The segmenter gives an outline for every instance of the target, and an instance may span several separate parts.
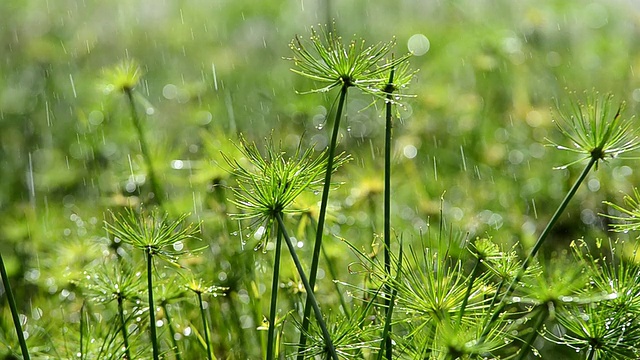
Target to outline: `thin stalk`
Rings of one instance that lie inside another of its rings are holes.
[[[163,200],[162,198],[164,195],[162,191],[154,169],[147,143],[145,139],[141,121],[136,110],[135,103],[133,96],[133,89],[125,89],[125,93],[127,96],[129,103],[132,121],[137,133],[141,151],[147,167],[148,169],[148,175],[150,182],[151,188],[157,203],[162,208],[163,206]]]
[[[126,324],[124,313],[124,309],[123,304],[124,300],[122,296],[118,295],[117,300],[118,306],[118,310],[120,321],[120,329],[123,339],[123,343],[125,350],[125,359],[131,359]]]
[[[383,351],[384,349],[384,354],[387,359],[391,359],[392,352],[392,348],[387,344],[387,339],[390,339],[392,319],[393,310],[398,291],[395,285],[391,293],[391,297],[389,303],[389,308],[386,312],[385,317],[385,321],[383,331],[382,341],[379,353],[378,352],[377,360],[381,360],[383,355]],[[402,271],[402,261],[403,257],[402,242],[400,246],[398,258],[398,265],[396,271],[396,277],[394,281],[395,284],[398,284],[401,279]]]
[[[473,286],[474,283],[479,273],[481,260],[477,258],[472,271],[466,291],[459,313],[458,320],[458,324],[461,324],[462,320]]]
[[[595,358],[596,352],[592,346],[589,346],[587,354],[586,360],[593,360]]]
[[[275,256],[273,269],[273,274],[270,305],[269,320],[269,325],[267,339],[267,360],[273,360],[275,355],[274,353],[275,347],[275,330],[277,311],[277,301],[279,278],[279,274],[281,258],[281,250],[282,234],[278,226],[276,242]]]
[[[180,360],[182,359],[180,353],[178,345],[176,338],[176,332],[173,324],[172,319],[168,310],[168,304],[165,303],[167,302],[163,302],[161,306],[165,315],[172,342],[173,351],[175,360]]]
[[[79,341],[80,351],[79,350],[81,360],[84,359],[84,318],[85,306],[85,302],[83,302],[83,303],[80,310],[80,327],[79,332],[80,337]]]
[[[21,325],[18,311],[15,300],[6,270],[3,259],[0,253],[0,273],[9,304],[15,328],[17,335],[23,358],[26,360],[29,360],[30,358],[26,342]]]
[[[199,307],[203,323],[204,335],[204,340],[206,344],[207,356],[207,360],[212,360],[211,343],[209,335],[208,323],[207,322],[205,310],[203,305],[202,294],[201,292],[196,292],[198,300]]]
[[[307,293],[307,299],[309,299],[319,326],[321,329],[325,343],[325,348],[327,353],[327,357],[335,360],[339,359],[332,341],[327,327],[309,281],[305,274],[292,242],[287,232],[282,218],[282,214],[278,212],[275,216],[277,220],[282,234],[286,243],[299,275]]]
[[[149,309],[151,341],[152,342],[153,358],[155,360],[159,360],[159,350],[157,338],[156,327],[155,308],[153,296],[153,284],[152,277],[153,259],[153,255],[151,247],[147,247],[145,251],[147,263],[147,273],[148,295]]]
[[[518,356],[517,360],[524,360],[529,353],[531,349],[533,343],[538,335],[538,331],[542,326],[544,322],[548,317],[549,313],[548,309],[542,308],[540,312],[537,314],[537,318],[535,323],[533,327],[533,332],[531,333],[523,347],[520,350],[519,356]]]
[[[383,227],[384,249],[384,267],[386,276],[390,279],[391,273],[391,259],[390,255],[391,247],[390,221],[391,185],[391,149],[392,127],[392,107],[393,101],[392,97],[393,87],[394,69],[392,68],[387,86],[385,87],[386,99],[385,149],[384,172],[384,220]],[[392,360],[392,343],[390,335],[391,331],[391,325],[389,321],[388,325],[389,329],[385,333],[384,341],[385,345],[385,359]],[[389,295],[391,288],[387,282],[384,289],[385,297],[385,317],[391,319],[391,313],[393,309]]]
[[[332,279],[337,279],[337,273],[334,262],[330,260],[325,248],[322,246],[322,254],[326,262],[329,273]],[[344,313],[348,317],[350,317],[350,312],[342,292],[336,281],[333,281],[334,286]],[[315,219],[311,215],[307,213],[306,216],[308,216],[311,225],[307,227],[310,231],[317,231],[317,225]]]
[[[598,159],[597,157],[591,157],[589,162],[585,167],[582,172],[565,197],[548,223],[536,242],[516,275],[509,285],[500,302],[489,321],[486,325],[481,338],[487,335],[490,325],[497,320],[507,304],[506,301],[507,297],[512,293],[516,285],[523,275],[526,270],[546,239],[551,230],[582,183],[583,182],[593,166],[597,163]]]
[[[327,166],[325,176],[318,220],[318,225],[315,240],[309,279],[311,291],[307,291],[307,297],[305,303],[298,349],[297,360],[303,360],[304,356],[302,352],[306,344],[306,335],[310,322],[309,318],[311,313],[310,302],[310,297],[313,293],[317,276],[323,236],[329,194],[331,186],[331,178],[333,170],[333,165],[339,130],[344,104],[346,100],[348,85],[344,84],[341,88],[336,114],[334,120],[334,124],[328,152]]]

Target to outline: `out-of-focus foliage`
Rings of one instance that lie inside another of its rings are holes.
[[[213,347],[218,358],[259,356],[263,315],[267,313],[271,257],[251,250],[261,235],[226,216],[238,211],[229,199],[235,180],[226,169],[222,153],[241,162],[243,154],[231,143],[241,134],[259,143],[269,134],[293,152],[300,142],[321,151],[328,144],[327,123],[337,94],[329,92],[322,97],[297,95],[317,85],[290,72],[291,39],[308,36],[310,26],[332,26],[348,39],[354,33],[373,44],[395,38],[398,56],[412,51],[411,67],[418,70],[409,92],[417,97],[402,99],[401,121],[395,121],[392,223],[395,232],[411,239],[440,221],[440,204],[447,226],[471,237],[488,235],[508,248],[519,241],[518,251],[531,245],[578,173],[573,168],[552,170],[577,159],[545,145],[562,140],[552,121],[556,99],[562,106],[569,90],[610,92],[627,102],[627,116],[637,112],[640,102],[640,8],[632,1],[525,0],[391,1],[223,1],[185,0],[72,1],[0,0],[0,246],[23,312],[28,341],[34,352],[72,357],[82,317],[91,313],[85,325],[106,331],[97,324],[114,319],[116,308],[82,308],[85,273],[117,255],[136,263],[140,256],[108,236],[103,227],[108,211],[145,202],[150,185],[125,96],[104,90],[105,73],[132,58],[140,67],[135,99],[144,125],[155,168],[169,199],[167,209],[174,218],[189,211],[193,223],[201,222],[201,241],[185,240],[187,248],[209,247],[180,265],[228,290],[225,296],[209,300]],[[339,147],[354,159],[336,172],[336,182],[343,183],[331,196],[326,254],[337,279],[354,284],[362,279],[349,265],[355,259],[337,237],[369,250],[382,229],[382,167],[384,123],[381,104],[355,92],[349,97]],[[620,203],[621,193],[631,193],[640,177],[631,160],[607,159],[588,179],[556,227],[543,253],[566,252],[570,242],[583,236],[587,242],[604,235],[608,220],[597,215],[611,211],[601,201]],[[198,309],[194,301],[166,302],[176,311],[172,319],[184,354],[201,354],[196,333],[201,325],[189,323]],[[281,271],[283,302],[305,301],[295,271],[287,262]],[[338,306],[338,298],[326,264],[316,292],[320,303]],[[305,235],[306,216],[293,218],[301,256],[310,259],[312,240]],[[16,349],[7,309],[0,312],[0,343]],[[313,214],[318,198],[304,193],[302,201]],[[175,269],[157,268],[160,279],[173,279]],[[282,312],[282,330],[291,332],[294,326]],[[542,354],[555,352],[549,344]],[[0,345],[0,357],[9,353]],[[131,304],[132,314],[141,304]]]

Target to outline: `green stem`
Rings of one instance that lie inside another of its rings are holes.
[[[590,346],[588,349],[586,360],[591,360],[595,358],[596,351]]]
[[[335,262],[330,259],[326,251],[325,247],[322,247],[322,254],[325,260],[330,275],[333,280],[338,280],[337,273],[335,266]],[[348,317],[350,317],[350,312],[343,294],[337,282],[333,281],[334,286],[344,313]],[[310,222],[310,226],[307,227],[309,231],[317,232],[317,225],[314,218],[309,213],[305,213]]]
[[[391,246],[390,224],[391,166],[391,149],[392,127],[392,107],[393,101],[392,96],[393,88],[394,68],[390,73],[389,81],[385,89],[386,94],[386,114],[385,137],[384,183],[384,222],[383,226],[384,248],[384,265],[385,273],[388,278],[391,276],[391,260],[390,256]],[[388,323],[389,329],[385,333],[384,341],[385,343],[385,359],[392,360],[392,343],[390,335],[391,332],[390,323]],[[391,289],[390,284],[385,284],[384,292],[385,296],[385,317],[391,318],[390,313],[393,309],[390,305],[391,298],[389,296]]]
[[[14,324],[22,354],[22,355],[25,360],[29,360],[30,358],[26,342],[21,325],[18,311],[15,300],[6,270],[3,259],[0,253],[0,273],[9,304]]]
[[[310,322],[310,297],[313,293],[317,276],[323,236],[329,194],[331,186],[331,178],[333,170],[333,165],[339,130],[344,104],[346,100],[348,85],[344,84],[341,88],[332,134],[328,151],[327,165],[324,182],[315,241],[309,279],[310,281],[311,291],[307,293],[305,304],[298,350],[297,360],[303,360],[304,356],[302,352],[306,344],[306,335]]]
[[[517,283],[518,283],[549,234],[551,230],[582,183],[583,182],[593,166],[597,163],[598,159],[597,157],[591,157],[589,162],[585,167],[582,172],[565,197],[548,223],[536,242],[516,275],[509,285],[500,302],[486,326],[481,337],[482,338],[488,333],[489,327],[492,323],[496,321],[506,306],[507,304],[506,299],[513,291]]]
[[[196,292],[198,300],[200,310],[203,323],[204,336],[205,344],[206,342],[207,359],[212,360],[211,345],[210,337],[209,336],[209,331],[206,316],[205,310],[203,305],[202,294],[201,292]]]
[[[524,360],[529,353],[531,349],[533,343],[537,337],[539,329],[541,328],[544,322],[548,317],[549,313],[548,309],[543,308],[537,315],[536,322],[533,327],[533,331],[528,338],[526,343],[524,345],[520,350],[517,360]]]
[[[142,124],[136,110],[135,103],[133,96],[133,90],[129,89],[125,89],[125,93],[127,96],[129,103],[132,121],[136,130],[138,137],[140,148],[148,170],[148,175],[152,191],[159,207],[163,208],[163,193],[162,191],[152,163],[151,157],[142,127]]]
[[[85,324],[84,320],[85,306],[85,302],[83,302],[83,303],[80,310],[80,329],[79,327],[80,336],[79,343],[80,349],[79,354],[80,352],[80,360],[84,359],[84,354],[85,356],[84,349],[84,332]]]
[[[168,310],[168,304],[164,301],[161,306],[165,315],[172,342],[174,356],[175,360],[181,360],[181,357],[180,352],[176,338],[176,333],[172,320],[172,318]]]
[[[305,274],[292,242],[285,228],[281,213],[276,213],[275,216],[278,222],[282,234],[286,243],[299,275],[307,293],[307,298],[310,302],[315,314],[316,320],[322,332],[325,343],[325,348],[327,356],[335,360],[339,360],[327,327],[309,281]]]
[[[475,280],[479,274],[481,259],[477,258],[472,271],[466,291],[459,313],[458,320],[458,324],[461,324],[463,316],[467,306],[468,302]]]
[[[150,335],[152,344],[153,356],[153,360],[159,360],[159,350],[157,338],[156,325],[155,308],[153,296],[153,282],[152,277],[153,259],[153,255],[151,247],[147,247],[145,250],[147,265],[147,275],[148,297],[149,306],[150,328]]]
[[[269,325],[267,339],[267,360],[273,360],[275,355],[274,353],[275,347],[275,330],[277,311],[277,299],[279,284],[279,275],[281,256],[281,250],[282,234],[279,226],[278,228],[276,242],[275,256],[273,269],[273,274],[270,305],[269,320]]]
[[[123,302],[124,300],[119,293],[117,300],[118,304],[118,311],[120,319],[120,328],[123,339],[123,342],[125,350],[125,359],[131,359],[130,351],[129,346],[128,337],[124,312]]]
[[[386,359],[391,359],[392,353],[392,349],[387,342],[387,339],[391,340],[391,332],[392,316],[396,298],[397,297],[398,289],[397,291],[398,286],[393,286],[389,303],[389,309],[387,309],[385,316],[385,321],[383,331],[382,341],[380,351],[378,354],[377,360],[381,360],[383,355],[383,348]],[[396,277],[393,283],[397,284],[401,281],[402,269],[403,252],[402,247],[402,243],[400,243],[400,246],[398,258],[398,265],[396,271]]]

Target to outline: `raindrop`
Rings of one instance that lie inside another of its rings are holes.
[[[414,34],[408,39],[407,45],[409,52],[415,56],[421,56],[425,54],[429,51],[430,46],[430,42],[426,36],[422,34]]]
[[[76,97],[77,99],[77,94],[75,86],[74,81],[72,74],[69,74],[69,77],[72,90],[75,99]]]
[[[410,144],[408,145],[406,145],[403,149],[403,154],[406,158],[411,159],[415,158],[417,155],[417,149],[414,145]],[[434,166],[435,168],[435,163]]]

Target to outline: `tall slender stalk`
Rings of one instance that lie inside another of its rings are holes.
[[[26,342],[21,325],[18,311],[15,300],[9,280],[1,253],[0,254],[0,273],[9,304],[15,328],[17,335],[23,358],[26,360],[29,360],[30,358]]]
[[[158,206],[163,207],[163,199],[164,193],[163,193],[154,169],[151,157],[145,137],[141,122],[137,112],[133,95],[133,90],[130,88],[125,88],[124,91],[127,96],[132,120],[137,133],[141,151],[147,167],[149,180],[153,194]]]
[[[156,327],[155,308],[153,294],[153,282],[152,278],[153,260],[153,255],[151,245],[145,249],[147,265],[147,276],[148,294],[149,310],[151,341],[152,342],[153,358],[155,360],[159,360],[159,349],[158,345]]]
[[[391,275],[391,259],[390,255],[391,247],[390,212],[391,204],[391,155],[392,123],[392,108],[393,102],[392,95],[394,88],[393,82],[395,70],[392,68],[390,74],[389,80],[384,90],[386,94],[385,148],[384,171],[384,215],[383,231],[384,245],[384,270],[388,279]],[[384,339],[385,345],[385,359],[392,360],[391,324],[389,322],[386,330]],[[391,288],[387,282],[384,287],[385,299],[385,318],[390,320],[393,309],[390,296]]]
[[[378,352],[377,360],[382,360],[383,352],[387,359],[391,359],[392,353],[392,349],[387,342],[391,340],[391,332],[392,316],[398,291],[397,286],[394,286],[391,292],[390,300],[388,305],[389,309],[386,310],[385,319],[383,330],[382,341],[379,353]],[[398,258],[398,263],[396,271],[396,277],[393,282],[396,284],[401,280],[402,272],[403,250],[401,241]]]
[[[167,301],[163,301],[161,305],[162,309],[164,313],[170,334],[172,343],[173,351],[174,356],[175,360],[182,360],[176,337],[176,333],[175,328],[173,324],[172,318],[169,312]]]
[[[335,360],[339,360],[337,354],[327,327],[309,281],[305,274],[300,261],[298,257],[294,246],[285,228],[281,212],[276,212],[275,216],[278,222],[281,234],[284,238],[299,275],[307,293],[307,298],[313,308],[315,316],[324,338],[327,356]]]
[[[313,294],[316,281],[322,244],[325,221],[329,194],[331,187],[331,178],[333,170],[335,151],[337,145],[337,141],[344,104],[346,100],[347,92],[349,84],[346,83],[342,85],[338,101],[337,110],[335,115],[333,129],[328,150],[327,168],[326,169],[318,220],[309,278],[310,289],[307,293],[307,297],[305,303],[298,350],[299,350],[297,359],[302,360],[305,356],[301,353],[306,344],[306,335],[309,327],[311,310],[310,305],[310,298]]]
[[[350,311],[345,300],[344,295],[339,286],[337,282],[333,281],[337,296],[339,297],[340,305],[342,306],[344,314],[348,317],[350,316]],[[333,261],[331,261],[326,251],[325,247],[322,247],[322,254],[326,262],[329,273],[332,279],[337,279],[337,272]],[[309,224],[306,231],[315,233],[317,230],[317,225],[316,221],[310,213],[305,213],[305,216],[308,216]]]
[[[201,292],[196,292],[198,300],[199,307],[202,319],[203,324],[204,336],[204,340],[206,344],[207,358],[208,360],[212,360],[211,343],[209,332],[208,324],[207,322],[205,310],[203,305],[202,294]]]
[[[125,359],[131,359],[130,351],[129,347],[128,336],[125,318],[124,313],[124,305],[123,307],[124,298],[120,296],[117,297],[119,319],[120,317],[120,329],[123,339],[123,343],[125,350]]]
[[[468,302],[475,280],[478,276],[480,269],[481,259],[482,258],[478,257],[475,262],[468,284],[460,309],[458,317],[458,324],[462,324],[462,319],[467,306]]]
[[[276,249],[273,270],[273,274],[270,305],[268,334],[267,337],[267,360],[273,360],[275,355],[274,353],[276,340],[275,339],[275,330],[277,310],[277,299],[279,279],[279,274],[281,258],[281,250],[282,234],[279,228],[277,232]]]
[[[549,234],[551,230],[586,177],[592,168],[597,162],[600,159],[596,157],[591,157],[588,163],[559,206],[534,245],[518,272],[509,285],[504,294],[499,304],[493,313],[493,315],[485,326],[483,333],[481,337],[485,337],[488,333],[490,325],[497,320],[507,304],[506,298],[513,292],[516,285],[523,275]]]

